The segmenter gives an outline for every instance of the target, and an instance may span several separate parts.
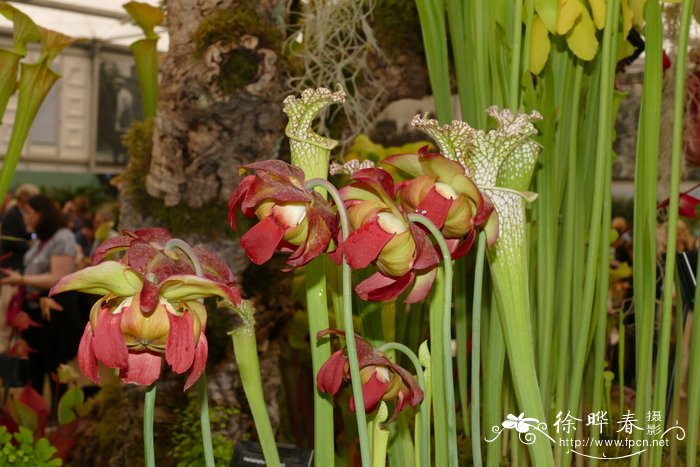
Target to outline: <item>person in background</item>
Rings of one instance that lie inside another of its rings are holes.
[[[29,248],[30,235],[27,231],[21,210],[26,207],[28,199],[39,194],[39,188],[31,184],[21,184],[15,190],[14,195],[15,201],[13,206],[2,216],[1,225],[2,237],[0,241],[0,258],[5,257],[0,264],[4,267],[19,272],[23,272],[23,256]],[[19,291],[17,286],[7,284],[0,286],[0,353],[5,353],[8,349],[12,330],[7,321],[9,307],[13,296]]]
[[[53,374],[61,363],[66,363],[75,357],[85,322],[77,304],[78,293],[66,293],[53,297],[63,311],[42,313],[40,300],[63,276],[74,272],[78,253],[78,249],[73,232],[66,227],[65,218],[51,199],[43,195],[38,195],[29,199],[23,209],[24,221],[28,230],[34,233],[36,238],[24,257],[24,273],[5,268],[0,270],[7,275],[0,280],[0,284],[4,284],[25,287],[25,295],[23,310],[41,326],[29,328],[23,332],[23,337],[34,351],[29,354],[31,383],[35,390],[42,395],[46,376]],[[51,384],[52,400],[57,401],[64,389]],[[52,410],[56,408],[54,402]]]

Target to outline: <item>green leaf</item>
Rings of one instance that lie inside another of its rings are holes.
[[[556,32],[557,20],[558,0],[535,0],[535,10],[537,14],[541,19],[545,26],[550,32],[554,33]]]
[[[149,4],[135,1],[131,1],[123,5],[123,7],[136,23],[141,28],[148,39],[153,39],[157,40],[159,36],[155,31],[155,27],[161,25],[164,21],[164,15],[162,9]]]
[[[84,393],[80,387],[72,387],[66,391],[59,401],[57,415],[59,424],[63,425],[70,422],[75,419],[77,410],[84,402]]]
[[[100,295],[112,294],[117,296],[124,297],[132,296],[141,290],[143,281],[139,275],[133,270],[121,263],[114,261],[105,261],[95,266],[87,267],[61,279],[51,290],[50,294],[55,294],[71,290],[75,290]]]

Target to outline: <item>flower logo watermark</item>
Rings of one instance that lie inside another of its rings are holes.
[[[568,448],[568,452],[590,459],[609,460],[630,458],[640,455],[652,447],[669,447],[671,436],[675,436],[678,441],[683,441],[686,436],[685,430],[677,422],[663,431],[665,417],[658,411],[650,411],[640,420],[630,411],[620,416],[620,420],[616,422],[617,428],[610,422],[607,411],[598,411],[587,414],[586,419],[576,417],[569,410],[565,414],[559,410],[551,429],[558,435],[555,439],[548,432],[548,424],[535,418],[526,417],[524,412],[518,415],[508,414],[500,425],[495,425],[490,429],[494,435],[491,439],[485,436],[484,440],[489,443],[493,442],[507,430],[515,430],[521,442],[526,445],[534,444],[540,434],[547,438],[552,444]],[[602,448],[623,449],[631,451],[611,458],[604,452],[599,456],[582,452],[588,448]],[[575,437],[577,426],[583,424],[591,430],[589,438]],[[634,439],[634,433],[643,435],[642,439]]]

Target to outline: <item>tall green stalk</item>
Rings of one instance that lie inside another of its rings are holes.
[[[144,459],[146,467],[155,467],[154,433],[153,429],[154,413],[156,394],[156,384],[153,384],[146,389],[144,401],[144,416],[143,425],[144,447]]]
[[[671,166],[671,178],[669,192],[667,243],[664,270],[664,279],[662,295],[661,329],[660,329],[653,402],[653,410],[663,412],[665,408],[668,382],[668,367],[674,285],[673,278],[675,273],[676,263],[677,228],[680,186],[681,158],[683,147],[684,112],[685,108],[686,92],[685,88],[689,33],[694,0],[682,2],[681,11],[681,19],[676,60],[676,68],[674,98],[673,129],[673,136]],[[653,456],[653,466],[661,466],[662,449],[654,445],[651,449]]]
[[[473,461],[475,466],[482,466],[481,448],[480,410],[480,389],[479,385],[480,379],[479,375],[480,365],[481,333],[481,319],[482,293],[484,262],[486,239],[485,233],[481,232],[478,237],[474,287],[474,296],[472,312],[473,319],[472,324],[472,353],[471,368],[472,396],[471,433]]]
[[[419,465],[422,467],[429,467],[429,453],[430,431],[428,411],[429,411],[429,403],[424,398],[420,406],[419,417],[415,424],[417,428],[416,432],[420,434],[419,441],[415,441],[416,449],[416,459],[419,459]],[[419,385],[424,391],[428,391],[423,368],[417,355],[406,346],[402,344],[394,342],[390,342],[382,345],[378,348],[379,351],[394,350],[398,351],[405,355],[411,362],[416,372],[416,378]]]
[[[444,0],[416,0],[420,21],[429,77],[434,96],[436,112],[441,122],[448,122],[452,120],[451,94],[449,82],[449,63],[447,41],[447,31],[445,19],[445,7]]]
[[[457,466],[457,443],[454,386],[452,364],[451,341],[452,267],[452,258],[444,238],[437,227],[427,218],[418,214],[409,214],[408,217],[411,222],[420,224],[427,228],[434,238],[441,252],[443,263],[437,274],[434,287],[435,292],[431,300],[430,319],[431,364],[435,421],[435,459],[436,465]]]
[[[350,267],[343,257],[342,264],[342,303],[343,326],[346,333],[346,346],[352,386],[360,449],[363,466],[368,464],[373,457],[369,442],[369,439],[360,371],[356,345],[352,309],[352,280]],[[339,214],[343,241],[345,241],[350,232],[350,227],[347,213],[340,195],[333,185],[323,179],[311,179],[306,183],[310,188],[319,187],[325,188],[334,201]],[[384,456],[386,456],[386,446],[384,446]],[[382,432],[381,436],[383,440],[385,433]]]
[[[27,51],[26,47],[28,42],[39,42],[41,38],[38,28],[30,18],[22,12],[9,4],[0,1],[0,13],[13,23],[13,46],[11,50],[4,49],[0,49],[0,123],[2,123],[2,118],[10,98],[16,90],[17,78],[21,59],[26,56]],[[4,192],[0,198],[1,200],[4,196]]]
[[[136,70],[141,94],[141,100],[144,120],[155,116],[158,96],[158,70],[159,64],[157,46],[159,36],[155,31],[155,27],[161,25],[164,21],[164,14],[161,8],[137,1],[130,1],[122,6],[127,12],[142,29],[146,37],[131,44],[130,47],[135,59]]]
[[[635,413],[646,413],[651,407],[652,343],[654,339],[654,326],[656,302],[656,218],[658,165],[658,157],[660,137],[660,113],[662,94],[662,34],[661,7],[658,2],[646,2],[646,9],[644,86],[642,95],[635,164],[634,193],[634,231],[633,254],[634,300],[636,339],[636,384]],[[641,440],[643,433],[635,432],[634,441]],[[639,459],[632,458],[632,466],[638,465]]]
[[[20,68],[20,76],[18,86],[19,91],[17,109],[8,146],[4,156],[0,178],[0,199],[3,199],[8,190],[21,155],[22,149],[26,141],[29,131],[41,105],[60,75],[51,69],[51,64],[56,56],[66,47],[73,43],[75,39],[47,29],[39,28],[42,45],[42,52],[37,63],[31,64],[21,63]]]
[[[330,151],[337,145],[337,141],[320,136],[313,131],[311,125],[322,109],[332,104],[344,102],[345,94],[341,89],[333,93],[324,87],[314,90],[304,90],[300,98],[291,95],[285,99],[283,110],[289,118],[285,133],[290,143],[292,164],[302,169],[307,180],[315,178],[327,179],[330,155]],[[309,325],[309,334],[312,338],[311,353],[314,378],[323,364],[329,359],[331,354],[330,341],[326,340],[318,342],[313,338],[320,331],[329,328],[328,307],[326,277],[322,258],[317,258],[305,266],[306,297]],[[320,467],[332,467],[334,463],[333,405],[331,400],[321,395],[320,391],[314,386],[314,432],[315,464]]]
[[[499,229],[499,238],[488,252],[491,275],[505,340],[518,406],[529,416],[542,421],[546,420],[535,370],[535,358],[530,309],[525,210],[525,199],[533,200],[533,195],[527,192],[540,148],[528,137],[536,132],[530,120],[538,118],[538,114],[526,115],[490,109],[491,114],[497,121],[500,127],[488,133],[475,130],[461,122],[440,126],[437,121],[414,120],[415,125],[434,139],[445,156],[462,163],[479,188],[491,199],[498,215]],[[540,438],[530,446],[533,462],[540,466],[553,465],[553,459],[548,440]]]
[[[611,163],[612,150],[611,129],[613,121],[612,94],[613,90],[616,49],[616,28],[608,27],[604,29],[603,48],[600,59],[601,63],[599,104],[599,110],[597,123],[595,171],[591,211],[582,306],[582,311],[574,338],[573,360],[569,377],[570,381],[567,408],[573,414],[579,412],[583,375],[588,355],[589,334],[595,301],[595,296],[600,260],[600,248],[604,231],[609,233],[609,220],[603,218],[603,205],[606,186],[611,183],[608,168]],[[614,2],[608,2],[606,12],[606,25],[618,25],[619,6]],[[566,450],[562,456],[562,462],[565,466],[571,461],[571,450]]]
[[[280,467],[280,461],[269,416],[265,402],[258,355],[255,331],[255,309],[251,302],[243,300],[240,306],[231,309],[242,318],[243,324],[228,333],[232,336],[234,352],[242,384],[255,424],[266,465],[270,467]],[[229,304],[220,304],[220,307],[228,308]]]
[[[690,466],[696,465],[697,459],[697,453],[700,422],[700,364],[689,365],[687,396],[688,406],[687,440],[686,451],[686,465]],[[700,288],[696,284],[694,299],[694,308],[690,350],[688,357],[688,362],[700,362]],[[696,278],[700,277],[700,263],[699,261],[696,272]]]

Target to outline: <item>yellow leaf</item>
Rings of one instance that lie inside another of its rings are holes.
[[[583,60],[589,61],[593,59],[597,52],[599,44],[596,35],[596,28],[587,10],[583,9],[579,19],[571,30],[567,33],[566,38],[568,46],[575,55]]]
[[[549,37],[549,32],[539,16],[535,16],[532,25],[531,48],[529,68],[529,71],[534,74],[539,74],[545,66],[551,49],[551,45]]]
[[[134,1],[131,1],[123,5],[123,7],[136,23],[141,28],[148,39],[158,39],[159,37],[157,33],[155,33],[155,27],[161,25],[164,21],[164,14],[161,8],[156,7],[146,3]]]
[[[579,0],[559,0],[559,10],[557,18],[557,34],[564,35],[571,29],[582,12],[583,6]]]
[[[630,0],[630,5],[632,9],[633,13],[633,23],[635,27],[640,28],[644,25],[644,11],[646,0]]]
[[[622,29],[623,37],[626,38],[633,25],[634,13],[629,0],[621,0],[622,16]]]
[[[555,33],[557,28],[558,0],[535,0],[535,9],[537,16],[539,16],[543,24],[549,32]]]
[[[605,25],[605,16],[606,6],[607,0],[589,0],[593,21],[597,29],[602,29]]]

